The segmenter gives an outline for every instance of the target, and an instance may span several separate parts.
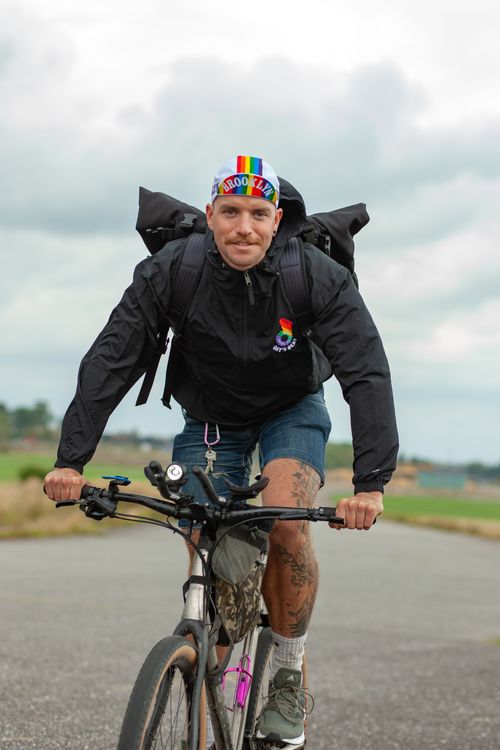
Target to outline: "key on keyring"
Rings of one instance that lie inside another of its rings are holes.
[[[205,470],[205,473],[213,473],[213,465],[216,459],[216,452],[211,448],[210,448],[205,452],[205,457],[207,461],[207,466]]]

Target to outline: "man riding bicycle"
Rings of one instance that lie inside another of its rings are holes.
[[[324,479],[324,454],[331,427],[321,384],[335,374],[350,408],[354,453],[354,494],[337,502],[337,512],[349,529],[369,529],[383,509],[383,491],[395,468],[398,444],[389,369],[379,334],[348,271],[312,245],[304,243],[305,263],[313,321],[308,331],[299,332],[279,272],[279,260],[289,238],[295,235],[305,208],[299,193],[280,203],[280,183],[272,167],[260,158],[240,156],[228,160],[216,174],[206,212],[209,230],[205,237],[205,258],[199,283],[184,318],[172,393],[184,411],[185,426],[174,442],[172,459],[188,466],[205,465],[219,495],[227,494],[224,478],[240,485],[249,483],[253,451],[258,446],[261,471],[271,479],[262,496],[263,505],[311,506]],[[46,476],[46,491],[53,500],[78,498],[84,484],[83,467],[92,457],[110,414],[135,382],[146,372],[157,351],[161,314],[168,317],[172,288],[187,239],[178,239],[137,266],[132,283],[81,364],[76,395],[65,414],[55,470]],[[263,590],[275,644],[271,666],[272,689],[259,721],[259,736],[278,746],[297,748],[304,744],[304,691],[301,687],[301,665],[318,583],[318,571],[307,522],[277,523],[273,528]],[[200,495],[193,479],[184,490]]]

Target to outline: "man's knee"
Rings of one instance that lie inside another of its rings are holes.
[[[269,477],[270,481],[263,493],[263,505],[270,505],[304,507],[312,506],[321,483],[321,479],[317,471],[311,466],[299,460],[289,458],[287,459],[276,459],[269,462],[263,469],[263,474]]]

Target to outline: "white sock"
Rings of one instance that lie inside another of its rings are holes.
[[[289,638],[276,633],[272,631],[272,639],[275,647],[272,656],[270,670],[270,679],[273,679],[276,673],[280,668],[285,667],[289,669],[302,670],[302,664],[305,648],[307,633],[302,636],[294,638]]]

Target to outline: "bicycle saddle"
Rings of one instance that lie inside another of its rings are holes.
[[[240,499],[256,498],[261,491],[266,487],[269,482],[269,478],[265,476],[261,476],[256,482],[248,486],[239,486],[232,483],[229,479],[224,479],[224,483],[229,490],[231,495]]]

